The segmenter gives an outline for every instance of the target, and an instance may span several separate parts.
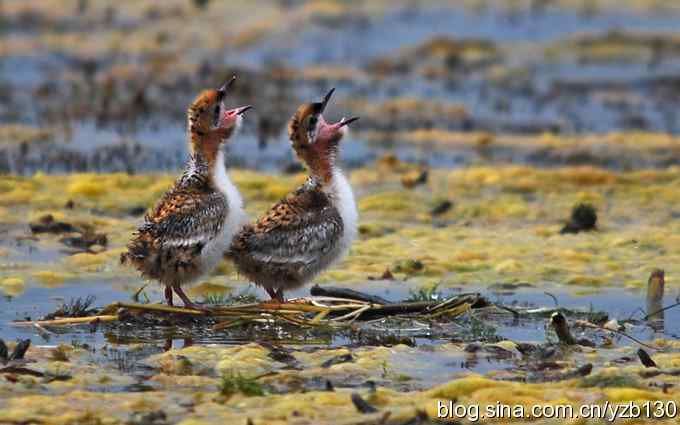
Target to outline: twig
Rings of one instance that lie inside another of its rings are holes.
[[[360,315],[368,310],[370,310],[372,306],[370,305],[364,305],[351,312],[341,316],[331,319],[334,321],[342,321],[348,319],[352,319],[352,321],[359,317]]]
[[[521,317],[521,313],[518,311],[512,308],[502,305],[498,304],[494,304],[495,307],[509,312],[513,315],[514,319],[518,319]]]
[[[449,315],[455,317],[459,316],[471,309],[471,303],[463,303],[444,310],[440,310],[440,311],[431,315],[432,319],[438,317],[445,315]]]
[[[51,335],[56,335],[54,332],[50,331],[42,326],[38,323],[34,322],[33,325],[41,336],[46,340],[48,340]]]
[[[243,319],[239,318],[235,319],[227,320],[225,321],[216,323],[212,328],[213,331],[217,331],[222,330],[240,325],[242,322],[243,324]]]
[[[119,320],[117,315],[102,315],[100,316],[94,316],[70,318],[64,318],[51,320],[35,321],[19,321],[11,322],[12,325],[21,327],[26,326],[60,326],[69,325],[88,324],[93,321],[98,319],[101,322],[110,322]]]
[[[139,296],[144,289],[148,286],[148,283],[147,283],[142,286],[133,294],[132,299],[133,301],[138,302],[139,302]]]
[[[676,307],[680,305],[680,302],[676,302],[676,303],[670,305],[653,312],[653,313],[648,314],[642,319],[644,320],[648,320],[650,317],[655,316],[655,315],[670,309]]]
[[[544,291],[544,294],[552,298],[554,302],[556,307],[559,307],[559,303],[557,297],[551,293],[550,292]]]
[[[656,347],[646,344],[632,336],[622,331],[615,329],[606,328],[602,326],[586,321],[578,320],[574,322],[580,326],[603,330],[604,331],[613,332],[626,337],[630,339],[640,345],[649,349],[657,351],[661,348]]]
[[[475,297],[475,301],[480,298],[480,293],[464,293],[457,296],[446,299],[444,301],[440,302],[433,307],[428,310],[433,311],[445,307],[449,306],[449,305],[457,302],[462,303],[468,301],[467,297],[471,296]]]
[[[331,287],[327,286],[322,287],[318,285],[314,285],[310,290],[310,294],[313,296],[326,296],[350,299],[367,302],[375,304],[391,304],[391,302],[381,297],[363,293],[361,292],[346,288]]]
[[[182,314],[199,315],[205,315],[210,313],[204,311],[186,308],[170,306],[159,304],[142,304],[122,302],[118,302],[110,305],[103,311],[110,311],[111,309],[124,308],[136,310],[152,311],[159,312]]]
[[[330,312],[330,310],[325,310],[327,311],[322,311],[317,314],[312,320],[312,323],[318,323],[327,316]]]
[[[28,375],[36,377],[45,377],[44,373],[30,369],[22,367],[12,366],[7,366],[9,367],[0,368],[0,373],[17,374],[24,375]]]

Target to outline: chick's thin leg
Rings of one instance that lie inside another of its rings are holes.
[[[276,302],[279,303],[284,303],[283,290],[281,289],[277,290],[270,288],[265,288],[266,291],[271,298],[271,300]]]
[[[165,298],[168,305],[169,306],[173,306],[173,291],[171,286],[166,286],[165,289]]]
[[[206,307],[196,304],[190,300],[188,296],[184,292],[181,287],[182,286],[177,285],[172,288],[177,295],[182,299],[186,308],[198,310],[203,311],[209,311]]]

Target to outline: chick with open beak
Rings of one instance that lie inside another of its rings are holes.
[[[127,250],[121,257],[121,262],[131,264],[146,278],[157,280],[165,287],[165,296],[169,305],[173,305],[173,290],[189,308],[200,308],[189,299],[182,288],[214,269],[233,237],[247,221],[240,194],[227,175],[224,156],[221,146],[234,135],[248,106],[227,110],[224,101],[227,90],[236,78],[233,78],[219,89],[205,90],[192,103],[187,112],[189,140],[191,155],[182,175],[178,178],[173,186],[147,215],[128,245]]]
[[[290,121],[288,128],[293,149],[309,169],[309,176],[305,183],[276,204],[256,222],[246,226],[235,237],[229,253],[239,272],[266,290],[274,301],[284,302],[284,291],[302,286],[343,257],[348,251],[357,233],[358,214],[351,186],[336,162],[339,143],[345,133],[346,126],[359,118],[343,119],[336,123],[327,123],[323,114],[334,92],[332,88],[321,102],[310,103],[300,106]]]

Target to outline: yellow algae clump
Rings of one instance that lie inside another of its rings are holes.
[[[278,364],[268,357],[269,352],[265,349],[257,344],[248,344],[246,345],[225,350],[223,354],[223,359],[216,365],[216,369],[223,375],[231,373],[236,373],[242,376],[251,378],[269,372]]]
[[[43,142],[47,142],[51,141],[53,132],[49,129],[44,129],[18,124],[5,124],[0,126],[0,145],[5,145],[25,143]]]
[[[616,175],[613,173],[605,170],[592,167],[573,167],[560,172],[557,175],[558,179],[580,186],[591,185],[607,185],[615,183],[617,179]]]
[[[1,196],[0,197],[0,204],[7,205],[25,204],[32,201],[37,189],[34,184],[23,182],[16,182],[11,185],[11,188],[3,193],[0,189]]]
[[[70,195],[75,197],[80,196],[87,198],[98,198],[105,194],[107,189],[105,185],[92,179],[93,175],[87,174],[78,176],[74,176],[67,188],[67,193]]]
[[[500,273],[513,273],[517,272],[522,271],[524,267],[522,265],[519,261],[512,259],[508,259],[497,264],[494,268],[494,270]]]
[[[512,385],[509,383],[496,381],[479,376],[472,376],[454,380],[442,385],[436,387],[426,392],[429,397],[434,398],[455,400],[464,397],[472,397],[476,391],[488,388],[497,388],[500,390],[506,389]]]
[[[66,259],[66,263],[80,271],[98,271],[102,265],[104,265],[108,258],[109,257],[105,254],[78,253],[71,256]]]
[[[651,356],[657,365],[662,368],[666,367],[667,368],[675,368],[680,367],[680,353],[659,353]]]
[[[150,357],[146,362],[155,367],[159,367],[164,373],[174,375],[186,375],[190,374],[201,375],[216,375],[215,370],[215,365],[222,359],[226,350],[212,347],[193,346],[177,350],[172,350],[165,353]]]
[[[578,285],[599,286],[604,285],[607,283],[606,279],[601,278],[597,277],[591,276],[578,275],[573,277],[567,281],[567,285]]]
[[[485,260],[489,257],[486,253],[478,252],[462,251],[462,252],[457,253],[454,259],[459,262],[480,261]]]
[[[55,271],[50,271],[47,270],[43,271],[38,271],[33,273],[32,276],[40,283],[45,286],[50,287],[56,287],[62,284],[67,280],[73,279],[77,276],[71,273],[67,273]]]
[[[0,290],[7,295],[13,296],[17,296],[23,293],[25,288],[25,284],[23,279],[16,277],[11,277],[0,280]]]
[[[664,395],[657,391],[651,391],[634,388],[605,388],[603,391],[605,395],[611,402],[620,403],[632,401],[641,404],[645,401],[654,401],[672,398],[668,395]]]
[[[359,200],[359,209],[363,212],[369,212],[374,211],[378,212],[401,213],[405,213],[414,214],[422,208],[422,204],[416,195],[411,192],[401,191],[397,192],[392,191],[388,192],[378,193],[364,197]]]

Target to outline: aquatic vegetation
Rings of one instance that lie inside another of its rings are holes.
[[[462,72],[467,70],[488,65],[496,59],[499,53],[494,43],[488,40],[478,39],[454,39],[449,37],[439,36],[426,41],[419,45],[402,49],[403,51],[395,56],[375,59],[370,66],[372,72],[380,75],[391,74],[403,74],[413,72],[414,67],[417,72],[428,78],[456,78],[455,71]]]
[[[680,54],[680,39],[674,34],[639,32],[622,30],[613,30],[603,34],[586,34],[573,36],[569,40],[550,47],[547,55],[552,57],[575,56],[577,60],[584,63],[597,62],[625,61],[646,62],[652,62],[660,60],[659,55],[670,56],[676,56]]]
[[[0,281],[0,289],[6,294],[12,296],[20,295],[24,290],[25,286],[25,282],[22,278],[16,277],[6,277]]]
[[[211,305],[222,305],[245,304],[249,304],[257,302],[259,300],[258,295],[248,290],[247,291],[243,291],[236,294],[220,292],[216,292],[208,293],[203,297],[204,303]]]
[[[597,215],[594,207],[589,204],[578,204],[573,208],[570,219],[560,231],[561,234],[574,233],[578,233],[582,231],[589,231],[596,230]]]
[[[53,138],[52,133],[49,128],[39,128],[18,124],[4,124],[0,126],[0,146],[5,145],[14,145],[26,143],[43,143],[52,141]]]
[[[651,199],[672,205],[679,200],[674,188],[680,178],[676,169],[619,173],[592,167],[570,167],[543,169],[519,166],[476,167],[450,171],[431,170],[428,182],[412,189],[401,189],[400,173],[367,168],[351,172],[352,184],[359,189],[360,237],[341,266],[319,277],[319,281],[363,282],[370,276],[380,276],[387,268],[400,279],[407,278],[415,286],[441,282],[441,287],[500,281],[548,281],[580,286],[585,284],[643,286],[649,271],[658,264],[668,264],[666,271],[669,277],[680,271],[673,269],[675,236],[672,212],[652,208]],[[55,223],[63,222],[73,226],[89,225],[108,236],[108,244],[96,253],[82,252],[69,256],[54,254],[61,260],[47,267],[37,264],[26,265],[10,244],[1,271],[3,286],[16,295],[33,282],[52,285],[88,278],[86,273],[133,278],[132,274],[118,265],[118,257],[138,218],[128,215],[129,208],[149,204],[172,182],[167,176],[75,175],[66,176],[1,177],[0,185],[9,196],[0,198],[5,212],[3,223],[26,224],[27,211],[36,219],[51,213]],[[289,190],[301,181],[301,176],[278,177],[235,171],[232,175],[248,201],[247,208],[252,215],[270,206],[278,195],[271,194],[271,186]],[[559,232],[567,211],[574,205],[586,202],[598,208],[598,233],[560,236]],[[74,196],[72,208],[50,195],[91,177],[108,189],[95,200],[85,196]],[[46,253],[58,250],[60,236],[38,235],[37,247]],[[431,205],[442,198],[455,200],[455,207],[435,217],[431,215]],[[226,262],[219,273],[227,275],[227,281],[239,280]],[[454,223],[468,223],[465,227]]]
[[[250,378],[246,378],[236,373],[231,373],[222,377],[219,388],[220,393],[224,396],[230,396],[236,393],[241,393],[247,396],[263,396],[265,393],[262,385],[257,382],[257,380]]]

